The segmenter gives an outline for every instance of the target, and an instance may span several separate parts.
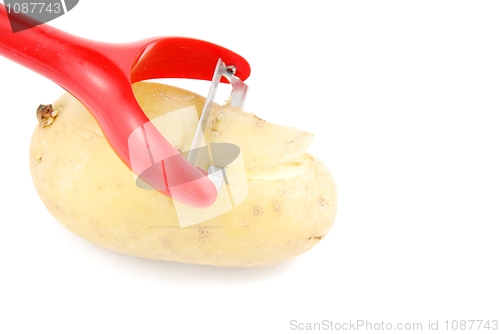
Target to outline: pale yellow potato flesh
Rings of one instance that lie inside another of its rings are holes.
[[[180,228],[172,200],[158,191],[141,189],[134,182],[132,173],[113,151],[103,136],[99,126],[85,107],[68,93],[52,104],[58,115],[50,126],[36,128],[31,141],[30,164],[34,184],[43,202],[55,218],[68,229],[89,241],[105,248],[132,255],[154,259],[220,266],[265,266],[284,261],[307,251],[319,242],[331,230],[337,210],[337,194],[332,176],[323,163],[305,152],[313,136],[295,129],[271,124],[239,109],[215,105],[210,119],[207,138],[212,142],[229,142],[240,146],[245,164],[248,181],[248,196],[244,201],[229,212],[190,227]],[[137,99],[150,120],[165,113],[194,105],[200,114],[205,99],[183,89],[152,83],[136,83],[133,88]],[[185,135],[180,130],[172,144],[185,151]]]

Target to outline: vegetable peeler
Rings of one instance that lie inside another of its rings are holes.
[[[137,128],[142,128],[148,151],[141,157],[135,158],[134,163],[141,170],[146,170],[153,162],[162,167],[154,173],[144,173],[144,181],[152,185],[160,183],[168,185],[158,190],[178,201],[192,207],[203,208],[210,206],[217,198],[217,189],[205,171],[193,165],[176,150],[154,127],[145,129],[150,122],[135,99],[131,84],[139,81],[160,78],[185,78],[211,81],[220,59],[230,69],[237,69],[239,80],[244,81],[250,74],[250,67],[247,61],[236,53],[217,45],[196,39],[179,37],[162,37],[124,44],[103,43],[81,38],[64,32],[45,24],[37,25],[28,22],[32,19],[21,14],[7,14],[5,6],[0,3],[0,55],[28,68],[55,82],[73,95],[88,108],[100,126],[104,135],[115,152],[128,167],[132,169],[129,151],[129,137]],[[19,26],[23,24],[32,28],[13,33],[11,23]],[[228,83],[232,79],[227,75],[223,75],[220,81]]]

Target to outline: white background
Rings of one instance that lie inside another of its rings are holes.
[[[35,110],[39,103],[50,103],[64,92],[59,86],[7,60],[0,57],[2,120],[0,132],[2,185],[0,245],[0,333],[8,333],[289,333],[291,320],[302,322],[365,320],[374,322],[424,322],[439,320],[441,330],[445,320],[500,319],[499,257],[500,253],[500,4],[496,1],[253,1],[153,1],[83,0],[67,14],[49,24],[81,37],[110,42],[125,42],[165,35],[190,36],[220,44],[243,55],[251,63],[250,94],[245,108],[270,121],[298,127],[316,134],[311,151],[325,162],[338,182],[339,213],[331,233],[315,248],[294,260],[268,268],[238,269],[160,262],[130,257],[99,248],[68,232],[48,213],[32,185],[28,164],[29,139],[36,124]]]

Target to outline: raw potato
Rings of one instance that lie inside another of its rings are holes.
[[[30,149],[30,167],[35,186],[44,203],[57,220],[74,233],[102,247],[137,256],[156,259],[221,266],[261,266],[275,264],[303,253],[318,243],[329,231],[335,218],[337,198],[335,184],[327,168],[317,159],[305,153],[313,135],[291,128],[271,124],[239,109],[215,105],[209,123],[209,142],[232,142],[241,148],[248,179],[248,197],[234,209],[210,220],[185,228],[180,228],[171,199],[156,191],[141,189],[135,185],[131,172],[115,154],[103,136],[99,127],[89,112],[68,93],[52,104],[57,116],[49,126],[35,128]],[[204,98],[182,89],[153,83],[136,83],[133,88],[141,106],[151,120],[163,113],[194,105],[201,114]],[[181,129],[173,145],[184,150],[184,134]]]

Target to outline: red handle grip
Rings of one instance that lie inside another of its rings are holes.
[[[74,36],[44,24],[12,34],[9,18],[20,24],[29,19],[21,15],[8,17],[4,5],[0,4],[0,55],[12,60],[50,79],[71,93],[87,107],[96,119],[109,143],[120,158],[130,169],[129,139],[134,130],[144,127],[149,121],[137,103],[131,87],[131,83],[152,78],[188,78],[210,80],[219,57],[228,65],[233,65],[237,68],[239,77],[244,80],[250,75],[250,68],[245,59],[233,52],[214,44],[194,39],[173,37],[157,38],[126,44],[113,44],[93,41]],[[154,127],[147,132],[148,150],[157,150],[156,159],[164,159],[162,175],[149,175],[150,180],[144,180],[151,184],[166,183],[165,189],[159,189],[164,193],[186,204],[196,207],[207,207],[215,200],[217,193],[215,188],[205,175],[186,160],[176,150]],[[138,163],[145,167],[159,161],[144,160]],[[161,182],[153,177],[162,178]]]

